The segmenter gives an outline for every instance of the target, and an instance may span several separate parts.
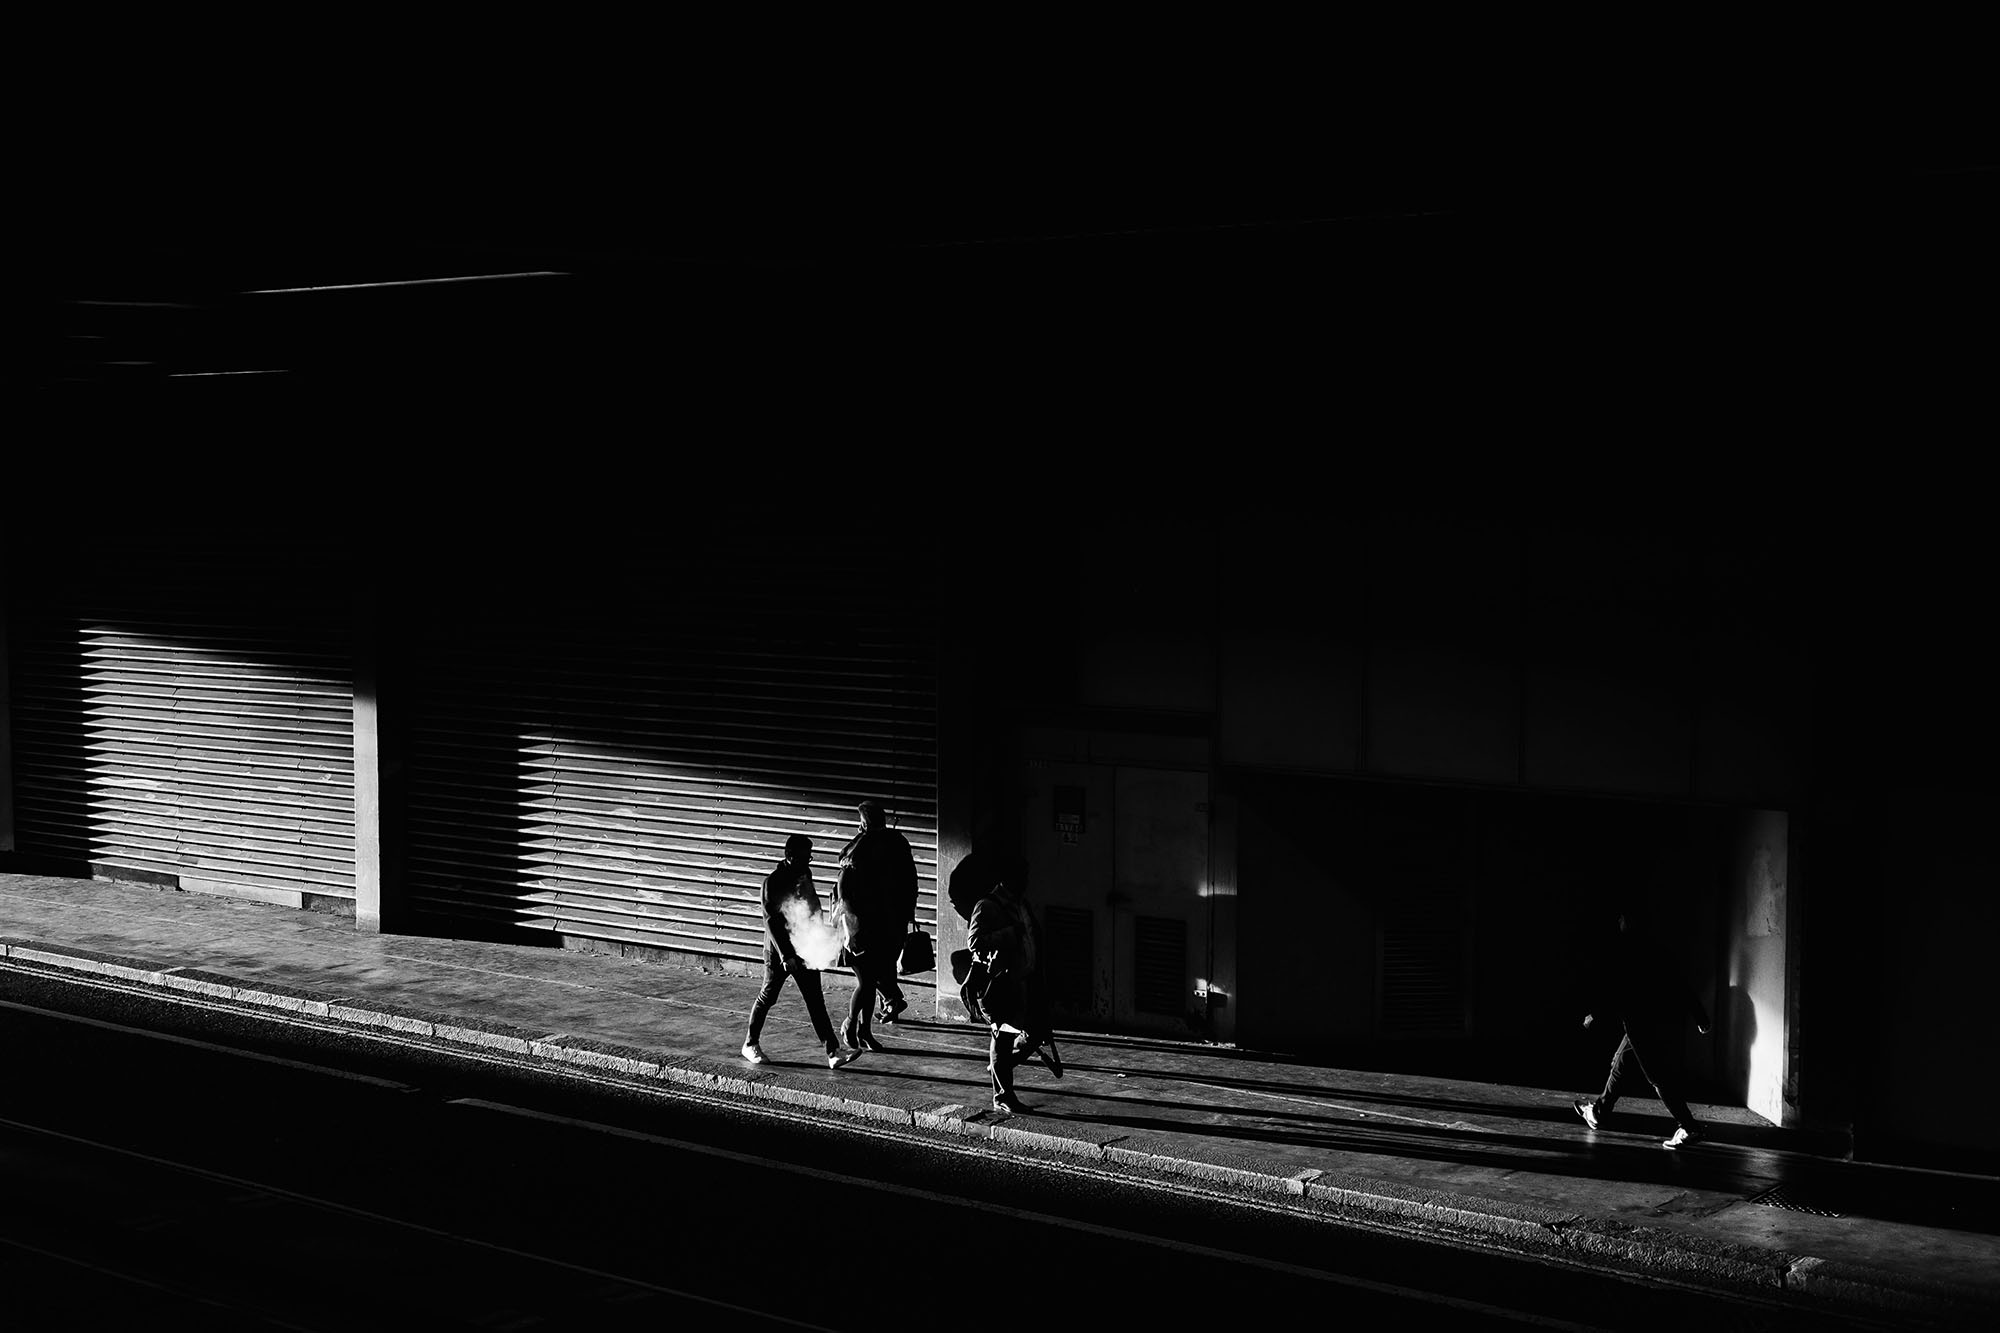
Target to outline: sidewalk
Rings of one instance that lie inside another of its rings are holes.
[[[1917,1320],[1983,1323],[2000,1314],[2000,1179],[1853,1165],[1814,1152],[1821,1144],[1734,1107],[1696,1105],[1710,1140],[1677,1154],[1657,1146],[1669,1124],[1659,1104],[1628,1096],[1613,1128],[1586,1132],[1564,1091],[1338,1069],[1228,1048],[1079,1033],[1062,1037],[1063,1080],[1032,1063],[1017,1078],[1028,1116],[988,1110],[984,1028],[930,1019],[932,991],[914,988],[904,1023],[876,1028],[889,1050],[829,1071],[791,988],[772,1013],[763,1040],[773,1064],[751,1067],[738,1054],[757,978],[543,948],[355,932],[347,919],[202,895],[75,879],[0,874],[0,965],[87,975],[341,1021],[841,1115],[984,1139],[1003,1150],[1109,1164],[1207,1188],[1241,1189],[1378,1222],[1421,1224],[1426,1232],[1689,1283]],[[829,973],[829,1008],[842,1008],[852,982]]]

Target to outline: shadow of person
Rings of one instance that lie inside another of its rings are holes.
[[[1712,1033],[1714,1073],[1722,1099],[1738,1105],[1748,1105],[1751,1091],[1751,1052],[1755,1049],[1759,1030],[1755,1004],[1746,988],[1732,982],[1720,997],[1718,1022]]]

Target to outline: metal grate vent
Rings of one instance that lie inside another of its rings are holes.
[[[1047,956],[1044,969],[1050,1001],[1057,1005],[1079,1008],[1088,1007],[1092,1001],[1091,981],[1094,953],[1094,915],[1090,910],[1058,906],[1043,907],[1044,940]]]
[[[1841,1212],[1825,1207],[1822,1200],[1807,1204],[1791,1194],[1782,1186],[1776,1186],[1750,1199],[1751,1203],[1829,1218],[1839,1218],[1845,1215]]]
[[[1134,1008],[1143,1013],[1176,1016],[1184,1015],[1189,1007],[1183,997],[1187,992],[1186,963],[1186,924],[1182,920],[1140,916],[1135,918],[1135,955]]]
[[[1389,929],[1382,933],[1382,1003],[1381,1030],[1385,1035],[1448,1036],[1463,1033],[1465,1023],[1464,938],[1457,929]]]

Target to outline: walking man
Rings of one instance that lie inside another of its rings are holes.
[[[1710,1031],[1707,1011],[1681,976],[1668,966],[1654,942],[1644,934],[1635,915],[1621,911],[1598,1006],[1582,1020],[1586,1030],[1599,1018],[1622,1024],[1623,1031],[1600,1095],[1576,1100],[1573,1105],[1590,1130],[1597,1130],[1616,1106],[1619,1084],[1634,1070],[1650,1084],[1676,1123],[1675,1132],[1661,1145],[1674,1151],[1699,1141],[1704,1135],[1681,1091],[1684,1069],[1682,1023],[1691,1018],[1702,1036]]]
[[[838,1068],[853,1060],[860,1052],[842,1049],[835,1035],[816,968],[801,957],[793,938],[793,923],[803,926],[817,921],[821,906],[809,868],[814,843],[797,833],[786,840],[784,857],[762,882],[761,903],[766,929],[763,985],[752,1005],[742,1056],[756,1065],[769,1061],[759,1042],[768,1012],[777,999],[788,975],[794,978],[816,1034],[824,1046],[829,1068]]]
[[[905,836],[888,826],[883,805],[871,799],[857,803],[859,830],[843,849],[836,894],[850,915],[849,949],[856,983],[842,1035],[847,1045],[878,1051],[886,1049],[872,1036],[873,1005],[878,992],[884,1003],[883,1021],[892,1022],[908,1004],[897,979],[898,961],[916,914],[918,883],[912,850]]]

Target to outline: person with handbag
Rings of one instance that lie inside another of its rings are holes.
[[[1028,1111],[1013,1087],[1013,1070],[1037,1052],[1055,1077],[1062,1077],[1062,1067],[1048,1020],[1040,970],[1043,951],[1039,924],[1026,899],[1020,878],[1001,879],[974,905],[969,923],[968,946],[976,969],[986,973],[975,1002],[990,1028],[989,1057],[993,1109],[1020,1113]]]
[[[886,1049],[870,1032],[877,995],[883,999],[882,1021],[891,1022],[909,1005],[897,978],[897,964],[917,913],[918,881],[911,845],[900,832],[888,826],[883,804],[868,798],[857,803],[859,830],[842,850],[835,892],[846,922],[850,963],[856,982],[842,1036],[847,1045],[880,1052]]]

